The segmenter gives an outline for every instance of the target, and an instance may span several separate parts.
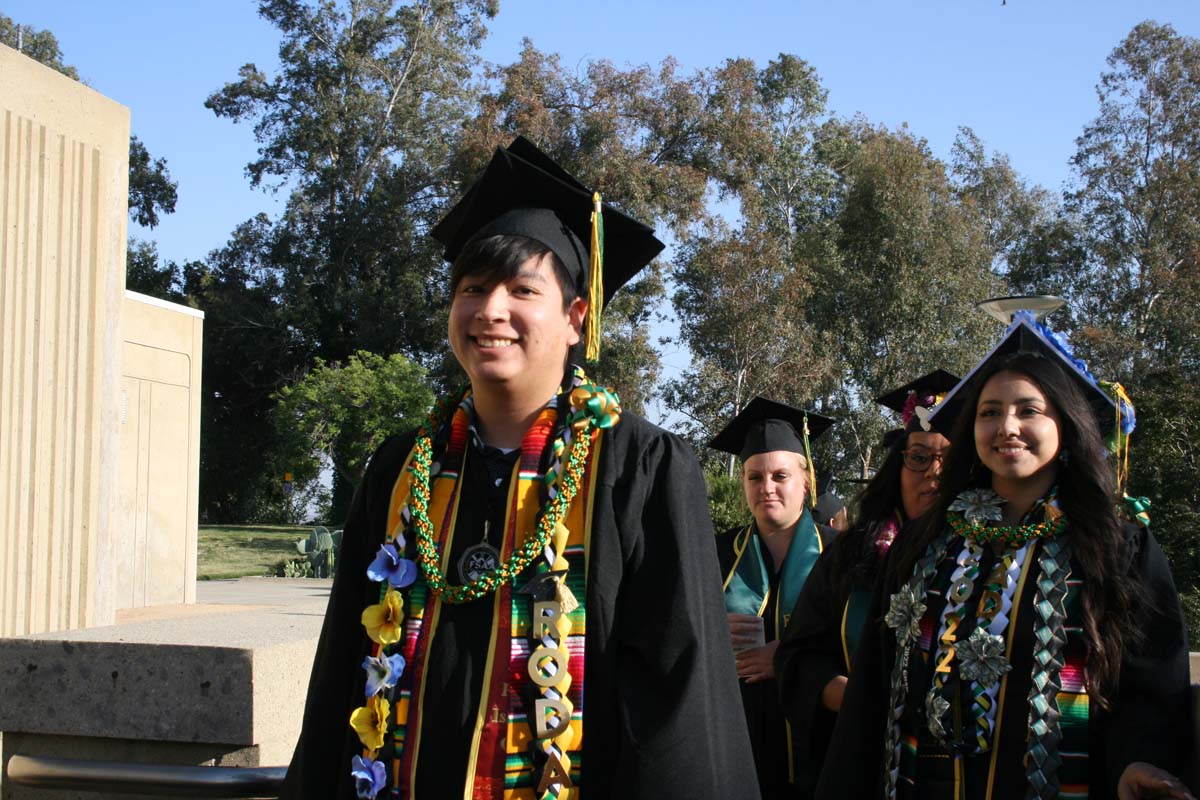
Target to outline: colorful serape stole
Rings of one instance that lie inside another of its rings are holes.
[[[474,602],[492,602],[494,623],[466,778],[466,798],[518,800],[570,797],[564,780],[538,791],[534,772],[548,760],[530,752],[536,740],[526,705],[532,687],[529,634],[534,600],[521,586],[535,570],[546,571],[540,561],[524,573],[492,594]],[[426,678],[426,657],[437,628],[441,600],[431,596],[423,579],[418,578],[409,592],[402,653],[408,665],[397,686],[391,730],[392,797],[409,797],[414,786],[420,745],[422,689]],[[553,405],[543,410],[524,439],[510,486],[500,558],[503,563],[535,528],[547,487],[541,465],[549,454],[545,452],[559,414]],[[437,529],[442,572],[447,572],[457,516],[461,472],[469,434],[470,412],[468,403],[456,410],[439,466],[435,464],[429,514]],[[572,784],[579,785],[582,738],[585,608],[579,604],[558,621],[566,633],[563,663],[543,666],[553,670],[570,668],[562,698],[555,698],[569,709],[570,729],[553,737],[553,742],[567,741],[559,758]],[[602,433],[594,431],[581,488],[547,552],[555,551],[570,563],[562,596],[586,597],[586,555]],[[411,473],[407,463],[393,489],[387,526],[397,534],[405,528]]]
[[[1059,798],[1079,798],[1088,796],[1088,721],[1090,708],[1086,673],[1087,645],[1082,623],[1082,580],[1068,578],[1066,604],[1067,619],[1065,628],[1066,642],[1062,652],[1064,665],[1059,674],[1061,687],[1056,696],[1060,714],[1059,723],[1061,734],[1058,753],[1062,760],[1059,768]]]

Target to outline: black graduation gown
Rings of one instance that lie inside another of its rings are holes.
[[[839,536],[821,555],[812,569],[795,605],[775,656],[775,668],[782,710],[792,725],[793,747],[799,761],[812,765],[812,785],[808,788],[810,797],[829,744],[837,714],[824,706],[822,699],[823,688],[835,677],[850,673],[844,649],[842,625],[848,596],[848,586],[841,592],[833,567],[840,548],[857,545],[857,538]]]
[[[595,498],[587,591],[586,669],[582,777],[578,796],[585,798],[755,798],[752,756],[744,728],[727,722],[742,715],[720,589],[711,579],[716,563],[704,484],[695,456],[684,442],[628,412],[616,427],[605,432]],[[364,573],[383,540],[390,493],[415,437],[411,434],[388,440],[373,457],[346,522],[336,576],[310,680],[302,731],[286,778],[282,798],[348,799],[356,797],[349,766],[361,747],[347,720],[363,700],[364,673],[360,665],[370,648],[359,618],[365,606],[377,601],[378,587]],[[429,800],[462,796],[470,729],[461,721],[476,717],[490,621],[490,604],[479,602],[445,606],[429,659],[426,702],[436,705],[440,728],[424,730],[414,799]],[[454,543],[464,548],[481,540],[488,503],[463,501],[460,505]],[[469,446],[464,476],[474,494],[486,497],[488,489],[478,453]]]
[[[1129,572],[1139,577],[1147,593],[1140,627],[1145,634],[1143,646],[1125,656],[1112,712],[1103,712],[1094,702],[1090,706],[1088,733],[1089,798],[1115,799],[1118,779],[1128,763],[1141,760],[1179,774],[1190,752],[1189,675],[1187,636],[1179,601],[1165,556],[1148,530],[1126,526],[1134,548]],[[853,663],[853,669],[818,785],[817,798],[882,798],[886,709],[889,701],[889,677],[896,651],[894,633],[881,622],[896,586],[883,578],[873,597],[874,616],[868,622]],[[1007,762],[996,764],[992,798],[1025,797],[1024,756],[1033,642],[1033,586],[1027,585],[1020,598],[1008,699],[998,713],[1003,715],[999,746]],[[974,799],[988,796],[987,772],[971,762],[989,755],[966,758],[965,796]],[[919,794],[900,792],[898,796],[937,800],[952,797],[950,786],[918,786]],[[923,698],[927,682],[910,687],[909,697]],[[1089,579],[1073,561],[1072,568],[1085,582]],[[940,583],[948,583],[948,570],[940,571]]]
[[[803,798],[811,796],[819,765],[805,758],[795,760],[793,777],[789,763],[789,735],[783,709],[780,704],[778,678],[752,683],[739,681],[743,706],[760,787],[764,800],[780,798]],[[765,643],[778,640],[785,627],[789,610],[778,608],[779,578],[768,547],[763,546],[761,550],[770,580],[770,590],[763,613]],[[717,537],[717,552],[723,582],[736,564],[735,538],[746,529],[744,525],[729,530]],[[816,522],[823,552],[836,540],[837,530]],[[813,579],[811,571],[807,580]]]

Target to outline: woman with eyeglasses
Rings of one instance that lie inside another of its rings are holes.
[[[856,520],[820,557],[797,601],[774,657],[782,703],[793,733],[793,746],[800,773],[810,777],[802,795],[811,798],[851,669],[854,654],[883,558],[904,524],[924,513],[935,497],[943,458],[950,444],[946,437],[929,426],[926,417],[942,394],[957,383],[958,377],[938,369],[876,399],[878,403],[900,414],[904,427],[891,431],[883,440],[887,451],[880,467],[858,496]]]
[[[990,798],[1191,798],[1189,791],[1174,775],[1190,756],[1187,636],[1169,567],[1150,530],[1119,518],[1120,481],[1135,417],[1122,387],[1097,381],[1059,338],[1027,312],[1019,312],[1002,339],[937,408],[930,421],[951,431],[940,491],[928,511],[911,525],[888,553],[815,795],[822,799],[983,800]]]

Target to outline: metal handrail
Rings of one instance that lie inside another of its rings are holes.
[[[115,792],[182,797],[248,798],[278,798],[287,767],[211,767],[128,763],[33,756],[14,755],[7,761],[7,778],[14,784],[31,787],[91,792]]]

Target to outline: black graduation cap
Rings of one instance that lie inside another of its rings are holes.
[[[926,421],[927,410],[931,408],[950,390],[959,383],[959,378],[943,369],[936,369],[876,398],[877,403],[896,412],[900,415],[906,431],[929,430],[931,425]],[[926,410],[917,415],[917,406]]]
[[[885,432],[881,438],[881,445],[885,450],[889,450],[897,440],[905,437],[907,431],[903,428],[895,428]]]
[[[1023,352],[1036,353],[1055,360],[1080,390],[1095,414],[1102,434],[1106,436],[1114,430],[1117,407],[1112,397],[1102,389],[1082,361],[1074,357],[1066,341],[1036,321],[1031,312],[1019,311],[1002,338],[945,397],[928,416],[934,427],[944,432],[951,429],[961,410],[965,388],[980,370],[997,359]],[[1128,405],[1128,412],[1132,415],[1132,406]]]
[[[592,282],[590,245],[593,234],[593,215],[598,197],[524,137],[518,137],[506,148],[498,148],[481,176],[430,233],[446,247],[444,256],[449,262],[457,258],[464,246],[474,239],[501,234],[523,235],[547,245],[561,260],[570,274],[590,287]],[[606,204],[602,204],[603,303],[607,304],[613,295],[664,248],[652,229]],[[589,322],[598,321],[600,308],[593,302],[589,311]]]
[[[708,445],[714,449],[737,455],[744,460],[760,453],[781,450],[806,454],[804,435],[806,418],[809,442],[816,439],[832,426],[833,419],[758,396],[754,398]]]
[[[823,523],[834,517],[838,513],[845,508],[845,503],[837,494],[831,491],[823,491],[818,497],[815,505],[814,516]]]
[[[961,380],[957,376],[943,369],[937,369],[880,396],[875,399],[878,404],[902,414],[909,397],[914,394],[920,398],[943,396],[956,386]]]

